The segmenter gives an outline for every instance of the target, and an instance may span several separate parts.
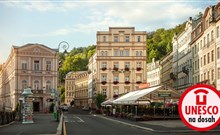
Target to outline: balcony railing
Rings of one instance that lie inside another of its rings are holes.
[[[45,92],[42,90],[32,90],[32,93],[35,94],[43,94]]]
[[[185,66],[183,67],[182,68],[182,72],[188,75],[189,71],[189,69]]]
[[[176,80],[177,78],[177,77],[174,73],[170,73],[170,77],[172,80]]]

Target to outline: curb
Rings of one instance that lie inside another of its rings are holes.
[[[7,124],[0,126],[0,128],[8,126],[14,123],[16,121],[14,121],[10,122],[9,124]]]
[[[62,135],[63,123],[63,114],[62,112],[60,119],[57,129],[56,135]]]

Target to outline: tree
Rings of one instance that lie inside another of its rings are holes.
[[[106,97],[106,96],[99,93],[98,93],[96,97],[96,104],[98,108],[101,108],[101,103],[105,101]]]

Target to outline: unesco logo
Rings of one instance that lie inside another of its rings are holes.
[[[220,93],[214,88],[208,85],[203,84],[199,84],[191,87],[186,90],[182,95],[179,102],[179,113],[181,118],[185,125],[194,130],[201,131],[205,131],[210,130],[217,126],[220,122]]]

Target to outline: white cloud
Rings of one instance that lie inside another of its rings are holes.
[[[5,5],[9,7],[16,8],[22,8],[29,11],[38,11],[42,12],[51,11],[65,11],[72,10],[78,8],[79,5],[77,3],[64,1],[65,2],[58,1],[54,2],[50,1],[34,1],[18,2],[12,2],[8,1],[3,3],[5,4]]]

